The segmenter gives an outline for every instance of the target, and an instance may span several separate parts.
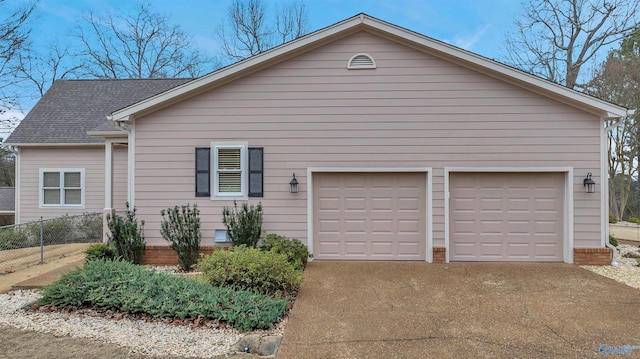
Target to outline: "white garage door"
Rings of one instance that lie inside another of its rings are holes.
[[[426,173],[313,173],[313,227],[314,259],[379,260],[425,260],[426,234]]]
[[[563,227],[564,173],[451,173],[450,178],[450,260],[455,261],[563,261]]]

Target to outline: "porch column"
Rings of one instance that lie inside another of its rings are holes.
[[[113,207],[113,152],[114,146],[113,139],[105,138],[105,169],[104,173],[105,185],[105,203],[103,213],[103,241],[105,244],[108,240],[109,230],[107,223],[107,215],[112,215],[116,212]]]

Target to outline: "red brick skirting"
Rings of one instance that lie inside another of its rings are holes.
[[[161,265],[175,265],[179,264],[178,258],[176,252],[168,246],[152,245],[147,245],[145,249],[144,255],[142,259],[142,264]],[[225,248],[228,246],[200,246],[200,252],[206,255],[210,255],[213,251],[219,249]]]
[[[609,248],[574,248],[574,264],[579,265],[611,265],[612,253]]]
[[[433,247],[433,263],[445,263],[446,259],[446,248],[444,247]]]

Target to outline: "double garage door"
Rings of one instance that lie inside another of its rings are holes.
[[[450,237],[449,255],[450,261],[562,261],[564,173],[450,173],[449,233]],[[313,173],[313,246],[315,259],[350,260],[426,260],[427,210],[426,173]]]

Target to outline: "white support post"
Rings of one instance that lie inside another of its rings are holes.
[[[107,215],[113,215],[115,212],[113,208],[113,153],[114,145],[112,139],[106,138],[105,141],[105,180],[105,187],[104,191],[105,195],[105,201],[103,213],[103,242],[107,243],[108,239],[109,231],[107,223]]]

